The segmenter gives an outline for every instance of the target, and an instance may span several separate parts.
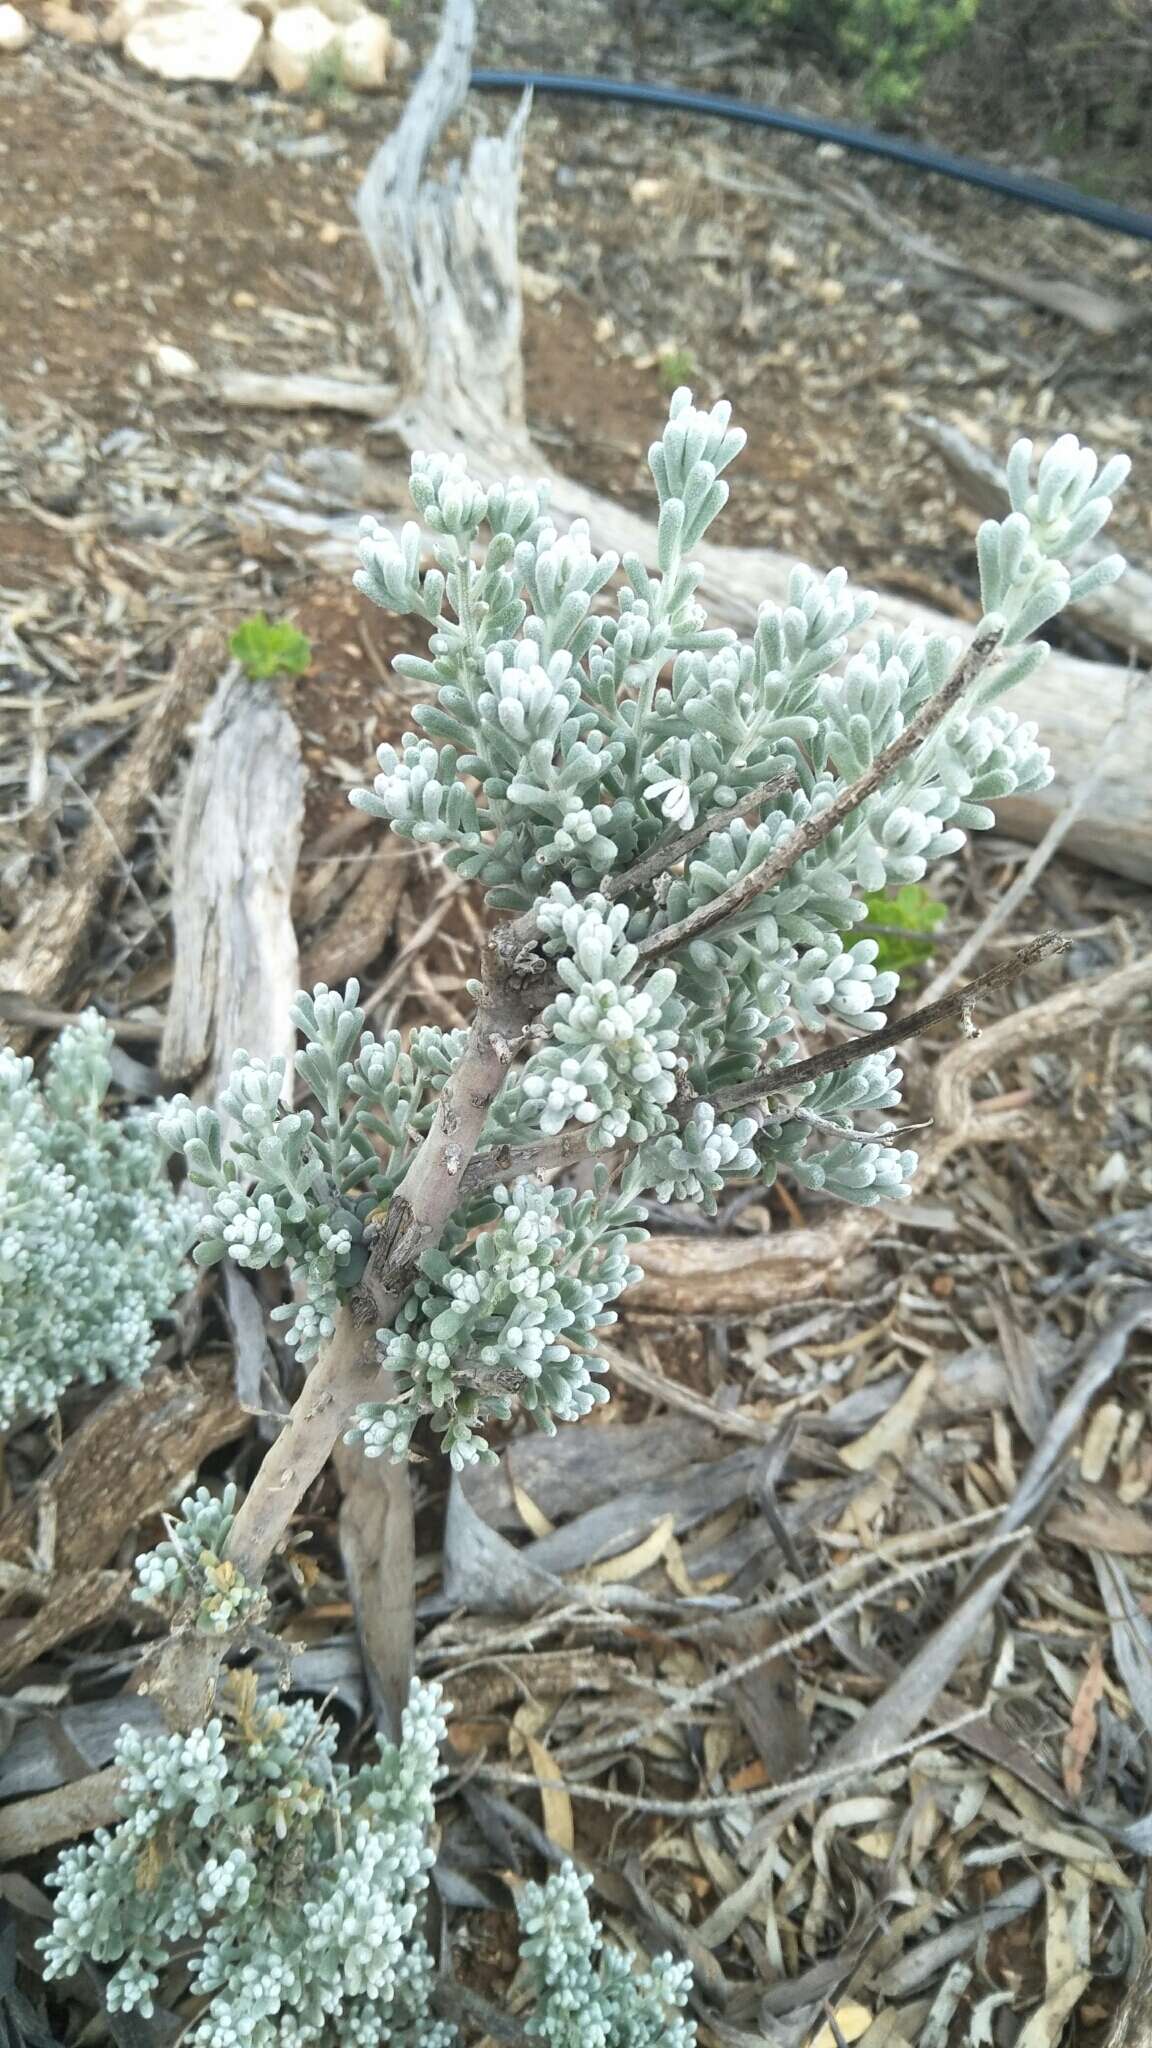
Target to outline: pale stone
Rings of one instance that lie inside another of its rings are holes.
[[[162,12],[145,12],[125,34],[124,52],[144,70],[172,82],[237,83],[255,74],[265,34],[259,19],[234,5],[206,7],[173,7],[169,4]]]
[[[368,11],[364,0],[245,0],[252,10],[260,14],[269,25],[282,13],[296,10],[303,4],[313,5],[333,23],[342,26],[357,19]]]
[[[355,90],[363,91],[379,90],[386,82],[393,37],[389,24],[379,14],[363,13],[340,30],[339,43],[343,83]],[[325,0],[326,7],[341,4],[341,0]]]
[[[32,33],[30,25],[18,9],[7,2],[0,6],[0,54],[14,54],[24,49],[31,39]]]
[[[158,369],[165,375],[180,378],[195,378],[199,373],[199,366],[195,358],[184,350],[172,344],[154,341],[147,344]]]
[[[308,4],[287,8],[276,16],[270,28],[265,55],[265,65],[282,91],[295,92],[305,89],[313,78],[317,64],[337,41],[339,32],[335,24],[316,6]]]
[[[217,17],[224,12],[236,12],[242,8],[249,13],[256,13],[256,9],[245,6],[245,0],[116,0],[100,31],[102,41],[109,44],[121,43],[130,29],[145,18],[187,12],[202,13]]]
[[[97,25],[90,17],[76,12],[63,0],[47,0],[40,17],[43,27],[52,34],[63,38],[77,45],[92,45],[100,39],[100,32]]]
[[[140,19],[155,18],[160,14],[210,14],[214,18],[223,11],[234,15],[240,7],[247,14],[254,14],[256,8],[244,5],[244,0],[115,0],[115,4],[100,23],[100,43],[121,44]]]
[[[522,290],[525,296],[539,304],[556,304],[563,289],[563,280],[557,275],[523,262],[520,267],[520,277]]]
[[[100,26],[100,41],[108,47],[119,47],[124,41],[128,33],[154,4],[154,0],[118,0],[105,16]]]

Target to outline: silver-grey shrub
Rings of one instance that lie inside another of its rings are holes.
[[[549,997],[518,1029],[500,1092],[477,1087],[472,1108],[489,1115],[471,1158],[431,1150],[445,1195],[397,1314],[376,1339],[393,1391],[358,1409],[352,1431],[369,1451],[403,1458],[425,1414],[457,1467],[489,1454],[483,1429],[517,1398],[541,1428],[585,1413],[600,1395],[598,1333],[628,1283],[647,1197],[711,1207],[731,1180],[771,1182],[782,1167],[808,1187],[867,1204],[905,1193],[916,1162],[884,1120],[901,1078],[888,1049],[864,1050],[815,1079],[795,1071],[800,1031],[878,1030],[898,987],[868,939],[852,941],[867,891],[914,880],[991,820],[994,800],[1049,779],[1047,752],[1000,699],[1046,652],[1026,638],[1073,597],[1120,573],[1118,556],[1076,573],[1073,555],[1101,529],[1124,471],[1064,436],[1034,469],[1027,443],[1010,455],[1011,513],[981,528],[981,661],[958,668],[959,638],[881,631],[860,640],[873,600],[850,594],[844,574],[795,570],[786,606],[765,603],[747,640],[707,623],[690,554],[725,501],[724,471],[743,445],[724,405],[702,414],[681,391],[649,459],[659,504],[659,572],[594,551],[585,527],[555,532],[541,490],[518,483],[483,488],[448,458],[417,456],[411,491],[436,559],[421,569],[421,531],[365,525],[359,585],[376,601],[430,625],[429,656],[400,662],[432,695],[359,803],[487,889],[489,903],[528,918],[527,951]],[[179,1953],[208,2004],[188,2034],[193,2048],[442,2047],[418,1905],[427,1880],[441,1726],[434,1692],[414,1690],[400,1744],[355,1773],[335,1761],[334,1732],[309,1706],[260,1701],[242,1678],[235,1711],[189,1733],[121,1739],[122,1824],[61,1859],[57,1918],[43,1945],[52,1974],[88,1957],[114,1965],[109,2002],[148,2013],[163,1971]],[[220,1117],[177,1097],[160,1124],[205,1196],[198,1258],[288,1269],[301,1298],[281,1310],[304,1360],[321,1350],[369,1265],[373,1236],[433,1126],[444,1087],[467,1057],[465,1031],[369,1032],[354,987],[299,997],[300,1073],[315,1106],[284,1109],[281,1068],[239,1054]],[[552,2048],[691,2048],[686,1969],[664,1957],[642,1975],[600,1941],[576,1873],[567,1869],[519,1898],[534,2035]],[[176,1606],[190,1635],[228,1637],[259,1611],[260,1592],[230,1571],[234,1500],[199,1492],[139,1569],[144,1596]],[[559,1142],[592,1176],[582,1192],[549,1184]],[[935,720],[887,755],[933,696]],[[842,800],[835,829],[796,833]],[[789,855],[770,884],[760,872],[782,846]],[[28,1075],[18,1068],[9,1089],[30,1101]]]
[[[49,1978],[70,1974],[87,1958],[113,1967],[106,1989],[109,2009],[151,2015],[162,1976],[178,1959],[187,1965],[189,1991],[208,2001],[184,2037],[195,2048],[451,2048],[455,2031],[434,2013],[435,1970],[420,1918],[434,1856],[430,1841],[444,1727],[436,1685],[414,1684],[396,1745],[379,1740],[377,1760],[351,1771],[335,1759],[336,1727],[307,1703],[257,1695],[254,1676],[234,1680],[230,1711],[186,1735],[122,1734],[116,1752],[123,1820],[64,1853],[49,1881],[58,1895],[52,1929],[40,1942]],[[523,1959],[534,2004],[528,2030],[551,2048],[690,2048],[696,2031],[681,2013],[691,1984],[691,1968],[664,1955],[640,1973],[621,1951],[605,1945],[589,1914],[583,1881],[569,1865],[543,1885],[525,1884],[518,1897]]]
[[[50,1882],[58,1892],[54,1925],[42,1942],[49,1976],[67,1975],[86,1958],[115,1966],[106,1986],[109,2009],[151,2014],[161,1975],[175,1957],[189,1954],[190,1988],[210,2001],[185,2037],[192,2048],[312,2048],[312,2044],[445,2048],[452,2032],[429,2017],[433,1962],[417,1921],[433,1858],[429,1839],[443,1730],[436,1687],[414,1687],[396,1746],[381,1740],[377,1760],[352,1773],[334,1758],[337,1729],[308,1703],[256,1698],[254,1679],[236,1681],[233,1711],[188,1734],[153,1736],[125,1730],[116,1752],[124,1819],[62,1855]]]
[[[70,1385],[104,1380],[139,1381],[154,1356],[157,1340],[154,1326],[191,1277],[185,1258],[195,1214],[174,1192],[166,1168],[168,1148],[159,1136],[153,1112],[136,1112],[117,1118],[105,1113],[113,1034],[91,1010],[62,1032],[49,1054],[42,1082],[28,1058],[0,1049],[0,1429],[50,1414]]]
[[[963,695],[825,836],[722,916],[710,909],[845,795],[944,687],[963,653],[960,635],[867,629],[876,600],[851,590],[844,572],[793,571],[787,603],[765,602],[746,638],[709,623],[691,553],[728,497],[724,472],[744,445],[725,403],[703,412],[680,390],[648,459],[658,502],[658,573],[633,556],[598,553],[583,521],[561,533],[549,522],[546,490],[517,480],[483,487],[456,457],[416,455],[410,484],[418,518],[396,533],[365,519],[357,584],[370,599],[429,628],[428,656],[401,656],[397,669],[429,691],[400,743],[380,746],[376,781],[351,799],[485,889],[490,906],[528,916],[554,981],[552,995],[492,1108],[473,1167],[561,1139],[599,1162],[592,1191],[578,1198],[530,1176],[476,1176],[379,1347],[396,1391],[361,1408],[353,1429],[371,1453],[405,1457],[417,1422],[427,1415],[457,1467],[488,1454],[484,1429],[518,1398],[541,1428],[583,1414],[599,1396],[597,1333],[634,1274],[627,1248],[643,1231],[645,1197],[712,1207],[726,1184],[787,1173],[807,1189],[865,1205],[906,1196],[917,1157],[893,1136],[901,1073],[888,1049],[788,1087],[801,1033],[881,1028],[899,979],[876,966],[876,941],[851,934],[867,915],[864,894],[918,879],[993,819],[996,800],[1050,780],[1048,751],[1002,699],[1048,652],[1029,637],[1068,602],[1121,573],[1118,555],[1077,571],[1073,558],[1103,527],[1128,466],[1061,437],[1036,466],[1026,441],[1009,456],[1010,513],[980,528],[983,658]],[[210,1198],[197,1257],[290,1268],[298,1297],[282,1310],[303,1358],[315,1356],[363,1274],[372,1233],[430,1126],[439,1092],[465,1055],[464,1031],[367,1032],[354,987],[300,997],[301,1074],[317,1106],[285,1112],[279,1071],[241,1055],[225,1103],[237,1133],[226,1147],[214,1112],[176,1101],[164,1127]],[[708,928],[662,947],[661,937],[690,917]],[[724,1092],[744,1083],[743,1111],[726,1111]],[[677,856],[676,839],[700,824],[699,840]]]
[[[601,1927],[590,1915],[586,1895],[590,1882],[568,1864],[542,1884],[524,1884],[516,1900],[522,1935],[520,1953],[534,2001],[526,2030],[549,2048],[694,2048],[696,2025],[682,2015],[692,1984],[692,1966],[667,1954],[655,1958],[648,1971],[637,1971],[624,1951],[603,1942]]]

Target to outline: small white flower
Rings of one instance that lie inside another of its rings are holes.
[[[663,816],[683,830],[690,829],[695,822],[696,815],[694,800],[689,786],[677,776],[664,775],[645,786],[644,795],[650,801],[659,802]]]

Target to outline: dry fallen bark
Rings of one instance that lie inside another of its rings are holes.
[[[53,1574],[42,1605],[33,1615],[0,1621],[0,1682],[7,1682],[60,1644],[110,1619],[128,1593],[131,1573],[125,1570],[62,1572]],[[26,1586],[13,1585],[12,1596],[36,1592],[34,1581],[30,1580]]]
[[[117,1774],[110,1768],[89,1774],[41,1794],[0,1807],[0,1865],[17,1861],[112,1823],[116,1817]]]
[[[241,1047],[260,1057],[283,1056],[290,1081],[295,1035],[289,1012],[299,985],[297,948],[289,908],[299,849],[303,809],[303,777],[297,727],[270,684],[251,682],[231,668],[221,681],[198,736],[180,818],[173,860],[174,971],[160,1056],[161,1071],[170,1082],[200,1076],[206,1096],[213,1101],[227,1080],[234,1050]]]
[[[415,1593],[415,1540],[412,1490],[408,1468],[383,1459],[367,1460],[360,1449],[337,1443],[333,1458],[343,1497],[339,1518],[339,1543],[377,1723],[394,1741],[399,1739],[402,1712],[408,1700],[414,1667]]]
[[[190,634],[177,655],[169,685],[148,716],[105,787],[93,799],[92,814],[72,848],[61,875],[31,901],[9,941],[7,958],[0,962],[0,985],[6,993],[23,996],[40,1004],[51,1004],[69,988],[86,934],[112,872],[129,854],[141,814],[164,780],[187,727],[225,660],[223,644],[216,628],[201,628]],[[19,1027],[10,1035],[19,1050],[31,1034]]]
[[[171,1504],[182,1485],[191,1483],[204,1457],[244,1432],[248,1420],[234,1399],[228,1362],[211,1358],[179,1374],[158,1367],[138,1387],[115,1390],[74,1433],[38,1481],[0,1521],[0,1563],[20,1571],[0,1596],[0,1615],[36,1602],[34,1615],[0,1625],[0,1679],[7,1678],[76,1633],[95,1625],[115,1608],[127,1585],[127,1572],[101,1570],[113,1562],[126,1535],[157,1510]]]
[[[104,1565],[113,1559],[125,1534],[172,1499],[177,1486],[194,1474],[205,1457],[245,1431],[248,1420],[233,1398],[227,1360],[208,1357],[179,1372],[155,1367],[136,1388],[118,1388],[76,1429],[33,1487],[0,1519],[0,1563],[25,1564],[43,1552],[46,1566],[69,1570]]]
[[[391,938],[398,911],[408,885],[410,867],[395,840],[379,846],[373,858],[365,861],[358,877],[344,897],[330,922],[311,936],[300,964],[301,985],[309,989],[322,980],[330,986],[342,986],[350,977],[358,976],[381,954]]]

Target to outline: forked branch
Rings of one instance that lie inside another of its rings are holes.
[[[900,734],[878,753],[868,769],[821,811],[810,815],[772,854],[706,904],[699,905],[682,920],[649,934],[639,945],[641,956],[653,962],[718,928],[748,909],[761,896],[777,886],[802,859],[825,841],[924,743],[994,658],[1002,640],[1002,631],[994,629],[978,633],[944,685],[924,704]]]

